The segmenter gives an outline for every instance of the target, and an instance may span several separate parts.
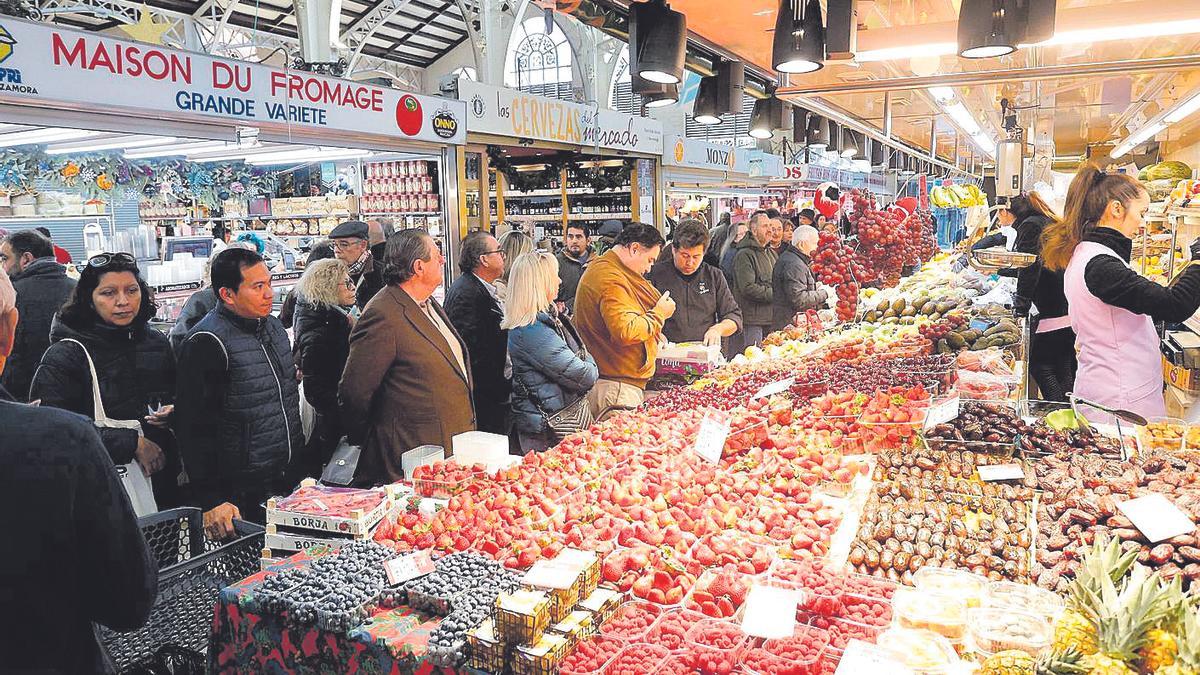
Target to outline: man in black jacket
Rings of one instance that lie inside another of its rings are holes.
[[[211,279],[221,303],[198,323],[182,346],[179,358],[174,424],[196,504],[205,510],[205,528],[214,539],[232,535],[232,517],[263,523],[265,499],[291,487],[282,484],[283,473],[292,457],[300,452],[303,443],[295,365],[287,334],[281,322],[271,314],[273,296],[269,270],[257,252],[231,247],[218,254],[212,264]]]
[[[461,275],[448,290],[444,309],[452,324],[466,343],[471,370],[474,377],[472,394],[475,405],[478,430],[507,435],[507,415],[511,384],[505,375],[507,352],[507,331],[500,328],[503,312],[493,284],[503,273],[506,262],[504,253],[495,237],[485,232],[473,232],[462,241],[459,266]]]
[[[654,263],[648,278],[656,289],[664,293],[669,292],[676,305],[676,312],[664,322],[663,333],[672,343],[701,342],[710,345],[721,345],[723,337],[731,336],[741,328],[742,314],[721,271],[703,261],[709,238],[709,233],[699,220],[689,219],[680,222],[675,229],[671,258]]]
[[[579,282],[587,266],[593,258],[588,232],[586,225],[580,222],[569,222],[566,227],[564,238],[564,248],[557,253],[560,283],[556,301],[560,310],[568,314],[573,312],[575,297]]]
[[[0,382],[18,401],[27,401],[32,378],[38,364],[50,344],[50,330],[52,319],[74,289],[75,281],[66,276],[65,267],[55,260],[53,246],[49,240],[34,230],[23,230],[12,233],[0,241],[0,264],[12,280],[17,296],[17,310],[20,316],[12,352]]]
[[[0,386],[0,429],[4,429],[0,450],[0,507],[9,513],[37,513],[37,518],[13,518],[7,536],[8,548],[0,563],[0,605],[21,613],[0,635],[0,670],[21,672],[114,673],[113,664],[103,657],[96,640],[93,621],[118,631],[136,630],[146,622],[157,593],[157,571],[124,489],[91,421],[63,410],[16,404]],[[9,332],[14,328],[13,293],[5,272],[0,268],[0,329]],[[0,344],[6,344],[11,336],[0,334]]]
[[[818,246],[819,234],[813,226],[803,225],[795,230],[792,240],[783,244],[772,274],[774,330],[780,330],[791,324],[797,314],[825,307],[828,297],[827,289],[821,287],[811,269],[811,256]]]
[[[349,266],[351,277],[356,286],[356,303],[360,310],[384,287],[381,263],[375,259],[369,244],[369,225],[361,221],[348,221],[340,224],[331,231],[329,237],[333,244],[334,255]]]

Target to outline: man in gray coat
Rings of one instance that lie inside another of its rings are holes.
[[[814,227],[803,225],[795,229],[791,242],[783,243],[772,276],[774,316],[774,330],[779,330],[791,324],[796,314],[824,307],[828,297],[827,290],[819,285],[811,269],[811,255],[817,246],[819,235]]]
[[[761,343],[765,334],[773,328],[773,297],[772,274],[777,255],[767,247],[771,234],[772,220],[766,213],[756,213],[750,223],[750,236],[745,237],[738,243],[733,262],[733,292],[743,315],[743,348]]]

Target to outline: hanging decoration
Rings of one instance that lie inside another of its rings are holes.
[[[629,187],[631,174],[636,160],[628,159],[622,160],[621,166],[583,168],[583,155],[575,151],[561,151],[541,159],[544,168],[537,170],[520,170],[503,151],[500,147],[488,145],[487,150],[490,165],[504,176],[510,189],[521,192],[546,189],[558,181],[564,168],[583,177],[593,191],[615,190]]]
[[[10,149],[0,150],[0,189],[13,193],[35,192],[38,186],[60,187],[80,190],[89,199],[138,194],[145,198],[166,198],[170,196],[185,196],[196,204],[214,208],[231,195],[272,193],[276,188],[274,173],[265,168],[252,166],[239,161],[214,164],[194,164],[178,159],[128,160],[120,152],[92,153],[72,158],[46,155],[40,148],[32,151]]]

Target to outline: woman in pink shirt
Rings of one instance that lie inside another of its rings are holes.
[[[1077,335],[1078,367],[1073,393],[1085,399],[1150,417],[1165,416],[1160,350],[1155,321],[1181,322],[1200,308],[1200,266],[1189,266],[1169,288],[1138,275],[1129,266],[1133,238],[1141,229],[1150,201],[1147,191],[1129,175],[1104,173],[1097,165],[1085,165],[1074,178],[1068,192],[1063,219],[1044,228],[1042,255],[1045,267],[1053,271],[1064,270],[1064,287],[1071,326]],[[1200,239],[1191,244],[1192,259],[1200,258]]]

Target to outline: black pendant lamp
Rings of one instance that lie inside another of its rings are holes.
[[[693,110],[693,118],[697,123],[705,125],[715,125],[721,123],[721,114],[718,103],[719,85],[718,76],[702,77],[700,82]]]
[[[807,145],[809,138],[809,128],[810,114],[807,110],[797,107],[793,107],[792,116],[792,141],[797,144]]]
[[[809,121],[808,143],[811,147],[818,148],[822,150],[827,147],[830,141],[829,128],[827,120],[817,115],[811,115]]]
[[[826,147],[826,151],[835,153],[840,155],[842,140],[842,126],[831,120],[827,123],[829,130],[829,139]]]
[[[775,130],[786,128],[790,120],[785,120],[784,102],[776,97],[773,89],[767,92],[769,96],[756,100],[751,116],[749,132],[750,136],[759,140],[770,138]]]
[[[668,106],[677,103],[679,99],[679,84],[657,84],[653,89],[642,94],[645,106],[648,108],[655,108]]]
[[[826,34],[819,0],[780,0],[773,41],[772,56],[773,67],[777,72],[796,73],[812,72],[822,68],[826,57]]]
[[[872,139],[870,142],[870,159],[872,167],[885,167],[887,160],[887,146],[880,142]]]
[[[860,145],[857,132],[849,129],[843,129],[842,142],[840,146],[840,153],[843,158],[852,158],[859,154],[860,150]]]
[[[960,56],[974,59],[999,57],[1013,52],[1025,33],[1025,16],[1011,0],[962,0],[957,29],[957,43]]]
[[[636,55],[637,70],[635,74],[654,83],[676,84],[682,81],[686,49],[686,20],[683,13],[670,9],[665,0],[649,0],[645,2],[632,3],[630,8],[631,30],[635,42],[630,46]]]

